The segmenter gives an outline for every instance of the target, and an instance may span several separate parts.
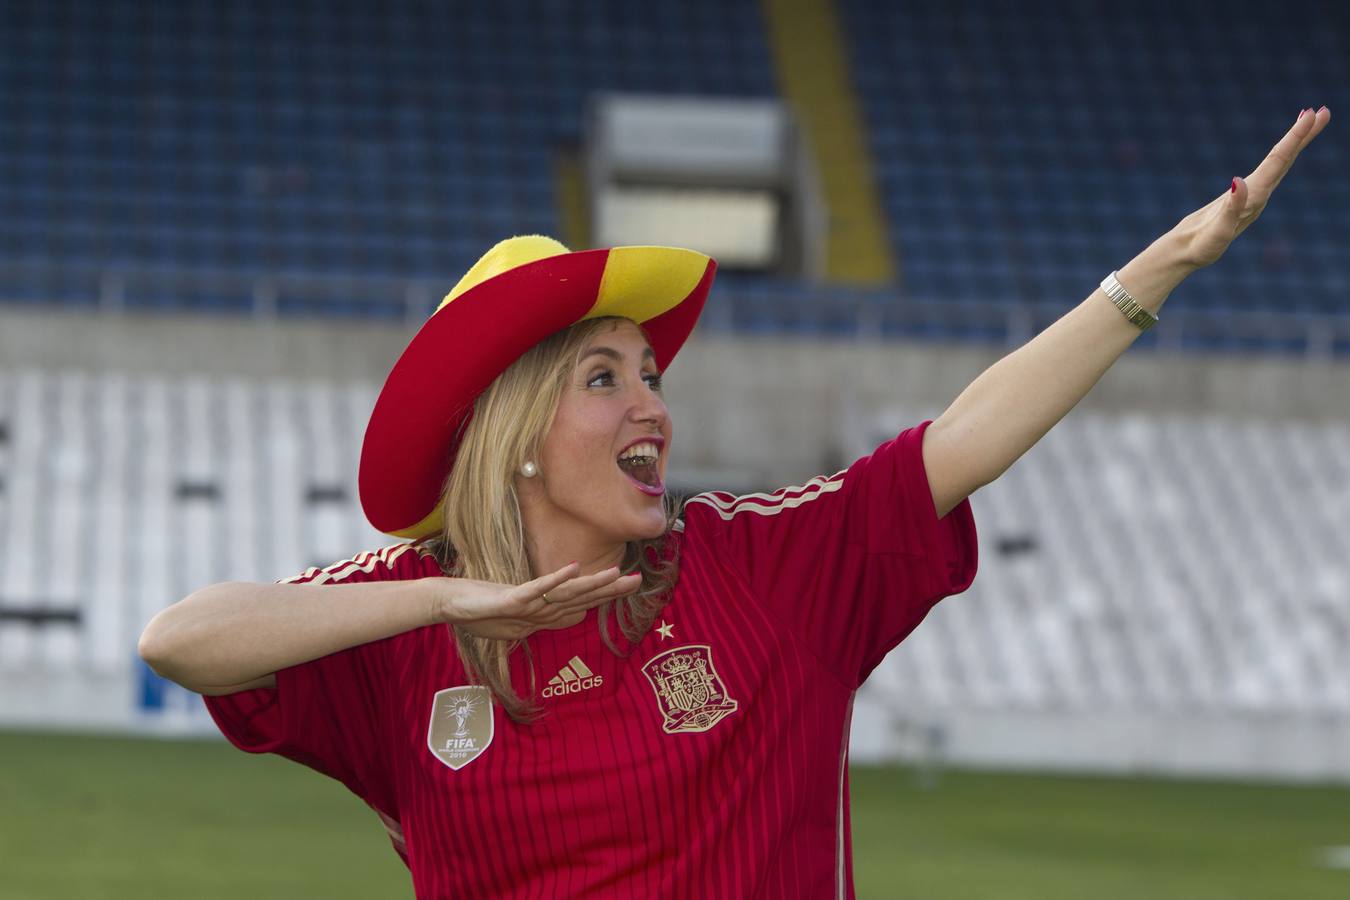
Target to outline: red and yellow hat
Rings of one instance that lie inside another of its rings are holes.
[[[643,326],[661,370],[667,366],[688,337],[704,305],[717,268],[714,259],[692,250],[663,247],[621,247],[573,252],[552,238],[535,235],[512,237],[495,245],[467,272],[418,331],[395,364],[378,397],[365,434],[359,468],[359,494],[366,517],[378,531],[412,540],[440,530],[440,493],[458,452],[457,440],[479,394],[512,363],[539,341],[582,320],[606,316],[626,317]]]

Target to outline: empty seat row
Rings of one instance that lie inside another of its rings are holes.
[[[968,592],[948,599],[879,667],[864,690],[892,692],[918,708],[1179,711],[1326,716],[1350,715],[1350,574],[1350,425],[1194,416],[1082,413],[1067,417],[1002,477],[973,494],[981,572]],[[377,385],[0,370],[0,605],[33,614],[0,621],[0,674],[82,671],[114,676],[134,668],[138,630],[157,610],[205,584],[227,580],[272,580],[392,543],[365,523],[353,488],[361,437]],[[839,439],[848,451],[860,456],[924,416],[898,409]],[[58,548],[65,565],[49,564]]]

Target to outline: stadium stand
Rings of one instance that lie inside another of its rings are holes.
[[[66,1],[7,3],[0,35],[0,247],[0,297],[7,301],[290,315],[360,315],[419,320],[455,276],[492,243],[511,232],[559,233],[558,160],[579,144],[586,98],[598,90],[769,97],[779,93],[761,6],[748,0],[635,6],[610,0],[585,7],[526,0],[456,6],[453,16],[437,5],[231,4]],[[1332,30],[1310,34],[1276,8],[1227,18],[1219,6],[1148,3],[1109,14],[1113,48],[1102,50],[1100,6],[895,4],[845,0],[839,4],[899,273],[896,286],[868,291],[751,277],[723,280],[709,328],[998,340],[1046,323],[1246,166],[1299,98],[1348,77]],[[1350,354],[1345,274],[1337,264],[1350,206],[1341,150],[1320,144],[1260,223],[1258,238],[1232,250],[1221,268],[1196,275],[1170,303],[1167,314],[1204,313],[1199,325],[1171,329],[1178,346]],[[1204,36],[1211,19],[1225,19],[1225,32],[1182,45],[1162,17]],[[1332,4],[1321,13],[1343,23],[1346,8]],[[1277,312],[1274,325],[1240,314]]]
[[[1302,54],[1309,38],[1303,22],[1270,7],[1210,29],[1221,7],[1204,4],[1144,3],[1108,13],[1097,4],[979,4],[959,9],[933,2],[890,4],[845,0],[841,5],[850,36],[858,88],[863,97],[906,288],[919,297],[976,296],[991,279],[1008,284],[1021,300],[1077,294],[1107,259],[1128,259],[1148,240],[1222,188],[1230,169],[1245,174],[1251,153],[1267,146],[1272,127],[1286,120],[1288,99],[1347,79],[1343,54]],[[1281,188],[1281,202],[1263,213],[1259,246],[1240,253],[1178,296],[1175,306],[1345,313],[1345,277],[1335,264],[1349,223],[1343,205],[1306,202],[1325,197],[1340,150],[1299,163],[1317,171]],[[1257,48],[1240,67],[1226,64],[1239,47]],[[1344,196],[1345,183],[1332,176],[1331,194]],[[1345,8],[1324,8],[1344,24]]]
[[[467,268],[485,248],[510,233],[558,233],[554,178],[559,149],[578,145],[587,95],[603,89],[761,96],[773,93],[764,43],[753,4],[669,4],[648,10],[617,2],[591,5],[591,16],[577,17],[566,3],[463,4],[451,14],[435,4],[333,9],[325,4],[252,5],[74,2],[13,4],[0,44],[5,90],[0,91],[0,110],[10,124],[0,157],[8,269],[2,293],[39,301],[93,302],[104,269],[184,269],[183,285],[154,291],[125,290],[127,307],[174,305],[190,294],[198,307],[249,310],[254,302],[246,292],[182,291],[216,273],[446,278]]]
[[[1068,711],[1135,710],[1217,713],[1273,712],[1333,716],[1350,712],[1350,674],[1343,662],[1350,639],[1350,586],[1345,573],[1350,506],[1344,448],[1350,444],[1350,429],[1341,424],[1283,423],[1222,418],[1080,413],[1061,423],[1024,459],[973,498],[981,525],[981,576],[967,595],[942,603],[878,672],[879,689],[899,688],[919,706],[1034,708]]]
[[[25,0],[0,11],[0,301],[37,307],[242,315],[379,318],[416,324],[485,247],[510,233],[563,231],[560,165],[580,146],[586,102],[597,91],[763,97],[792,95],[776,73],[773,21],[792,5],[705,0],[659,5],[500,0],[491,4],[218,4]],[[1296,106],[1350,81],[1343,45],[1350,6],[1322,3],[1318,14],[1337,27],[1311,30],[1279,6],[1231,14],[1226,3],[965,4],[839,0],[846,79],[861,112],[897,280],[878,289],[722,271],[701,327],[711,332],[1020,343],[1056,319],[1150,240],[1249,168]],[[1350,430],[1345,423],[1080,411],[1059,424],[1027,458],[975,495],[982,572],[969,592],[945,602],[875,673],[864,692],[936,735],[947,712],[1126,716],[1283,717],[1257,744],[1292,721],[1344,723],[1350,711],[1350,491]],[[0,358],[0,708],[0,723],[124,724],[129,671],[148,714],[176,707],[206,726],[199,701],[150,672],[134,654],[140,629],[159,609],[214,581],[267,581],[394,541],[366,525],[353,492],[359,441],[376,389],[368,383],[202,378],[20,367]],[[1343,148],[1326,140],[1304,157],[1254,231],[1217,266],[1188,279],[1139,346],[1350,356],[1344,247],[1350,198]],[[923,415],[909,408],[853,447],[858,455]]]
[[[1315,716],[1350,714],[1350,672],[1343,663],[1350,636],[1350,590],[1343,561],[1350,556],[1350,425],[1080,413],[1059,424],[1026,458],[974,496],[980,535],[981,575],[966,594],[947,600],[875,673],[866,690],[900,692],[914,708],[1257,712]],[[126,668],[140,629],[155,612],[204,585],[225,580],[269,581],[394,542],[365,523],[351,487],[364,420],[376,396],[371,386],[280,380],[270,382],[0,370],[0,479],[11,488],[0,492],[0,609],[0,674],[112,676]],[[895,422],[918,421],[915,410],[899,410]],[[69,564],[50,565],[57,552]]]
[[[0,558],[7,560],[0,578],[0,671],[115,675],[124,671],[144,623],[167,604],[203,585],[224,580],[273,580],[312,565],[395,542],[371,530],[358,513],[350,487],[363,420],[374,402],[374,390],[301,383],[220,382],[19,370],[0,372],[0,418],[9,439],[0,443],[0,476],[11,489],[0,493]],[[50,565],[58,552],[67,565]]]

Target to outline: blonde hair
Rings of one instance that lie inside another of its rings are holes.
[[[628,319],[603,317],[582,321],[541,341],[516,360],[477,399],[442,494],[444,517],[441,533],[427,542],[449,576],[517,585],[533,579],[525,550],[525,534],[513,476],[525,460],[539,460],[544,440],[554,419],[564,384],[580,361],[582,351],[593,336]],[[663,501],[667,522],[660,538],[629,541],[621,567],[624,572],[641,571],[641,585],[634,594],[601,605],[598,618],[600,634],[607,647],[617,655],[624,655],[612,637],[609,621],[612,615],[630,646],[640,642],[667,601],[678,574],[678,559],[665,559],[666,542],[680,510],[668,493]],[[534,700],[536,682],[528,642],[483,638],[451,625],[458,654],[471,678],[487,687],[514,722],[534,721],[541,712]],[[531,698],[520,697],[510,680],[511,655],[521,645],[529,668]]]

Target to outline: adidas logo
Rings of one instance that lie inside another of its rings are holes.
[[[549,682],[541,694],[546,698],[576,693],[603,685],[603,677],[595,674],[584,664],[578,656],[573,656]]]

